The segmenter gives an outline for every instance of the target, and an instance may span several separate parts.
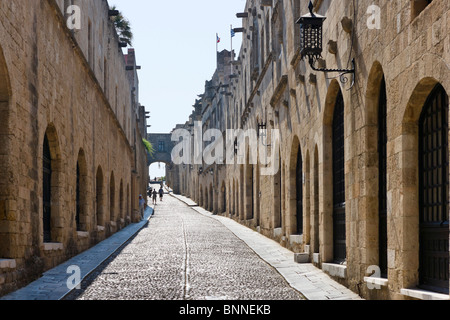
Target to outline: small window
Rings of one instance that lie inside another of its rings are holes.
[[[431,5],[432,0],[412,0],[412,6],[411,10],[412,14],[412,19],[415,19],[430,3]]]
[[[158,151],[161,152],[165,152],[165,143],[160,141],[159,143],[158,141]]]

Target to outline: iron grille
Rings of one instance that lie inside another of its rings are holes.
[[[81,231],[80,218],[81,211],[80,194],[80,181],[81,177],[80,176],[80,170],[78,162],[77,164],[77,169],[76,167],[77,172],[76,190],[76,225],[77,231]]]
[[[296,179],[296,188],[297,210],[296,215],[297,219],[297,234],[303,234],[303,179],[303,166],[301,152],[299,146],[298,156],[297,156]]]
[[[44,139],[43,154],[43,228],[44,242],[47,243],[52,241],[51,233],[51,185],[52,175],[51,156],[49,142],[46,135]]]
[[[336,263],[343,263],[346,259],[346,235],[345,202],[345,169],[344,116],[344,103],[342,93],[339,92],[336,102],[333,120],[333,202],[333,241],[334,259]]]
[[[420,119],[419,130],[419,137],[420,197],[420,245],[419,272],[420,284],[422,288],[449,294],[449,225],[448,221],[449,215],[449,167],[448,144],[448,98],[442,86],[438,84],[426,102]]]
[[[381,270],[381,276],[387,278],[388,271],[387,262],[388,237],[387,230],[387,141],[388,143],[387,134],[387,108],[386,85],[384,77],[380,87],[379,107],[378,114],[378,143],[379,165],[379,266]]]

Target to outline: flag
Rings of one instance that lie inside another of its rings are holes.
[[[231,36],[232,38],[235,37],[235,32],[233,28],[231,28]]]
[[[221,41],[220,37],[217,35],[217,43],[220,43]]]

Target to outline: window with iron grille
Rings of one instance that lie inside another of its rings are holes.
[[[300,146],[299,146],[297,158],[296,177],[296,188],[297,210],[296,214],[297,220],[297,234],[301,235],[302,233],[303,235],[303,165],[301,151]]]
[[[345,162],[344,109],[344,103],[342,93],[339,91],[335,107],[333,121],[333,195],[333,240],[334,262],[337,263],[343,263],[346,259],[346,229],[345,206]]]
[[[448,97],[441,85],[437,85],[429,97],[423,109],[419,123],[419,179],[420,237],[419,270],[420,285],[422,288],[449,294],[449,174],[448,137]]]
[[[52,170],[51,156],[49,142],[46,135],[44,139],[43,154],[43,222],[44,242],[47,243],[52,241],[51,228],[51,206],[52,196],[51,192]]]
[[[383,77],[380,89],[378,117],[378,143],[379,165],[379,266],[381,270],[381,275],[383,278],[387,278],[388,271],[387,262],[387,249],[388,245],[387,226],[387,141],[387,109],[386,86],[385,80]]]

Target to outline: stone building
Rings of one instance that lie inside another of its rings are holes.
[[[193,174],[189,183],[180,184],[181,193],[187,194],[204,207],[225,214],[275,240],[298,254],[299,261],[309,261],[366,299],[449,299],[449,245],[448,202],[449,198],[448,93],[450,89],[450,2],[443,0],[424,1],[314,0],[314,14],[327,17],[323,24],[323,53],[313,69],[300,53],[300,28],[296,21],[309,13],[307,0],[248,0],[244,9],[238,16],[242,18],[243,43],[239,55],[232,63],[234,67],[228,92],[217,92],[225,101],[223,123],[227,129],[256,130],[258,149],[267,148],[268,152],[280,160],[270,164],[280,166],[274,175],[261,174],[267,167],[259,157],[257,163],[226,163],[218,179],[202,180],[202,174]],[[355,73],[339,77],[339,73],[317,71],[317,68],[334,69],[352,69],[352,58],[355,62]],[[240,146],[246,157],[251,149],[248,145]],[[187,175],[179,165],[179,176]]]
[[[130,79],[127,73],[138,68],[132,59],[125,60],[120,40],[110,19],[109,5],[106,0],[97,1],[79,0],[52,0],[34,1],[0,1],[0,103],[1,107],[0,226],[0,295],[13,291],[39,277],[42,273],[87,249],[138,219],[138,195],[146,190],[148,175],[147,158],[142,139],[145,135],[139,128],[145,126],[145,117],[139,116],[139,107],[135,84]]]

